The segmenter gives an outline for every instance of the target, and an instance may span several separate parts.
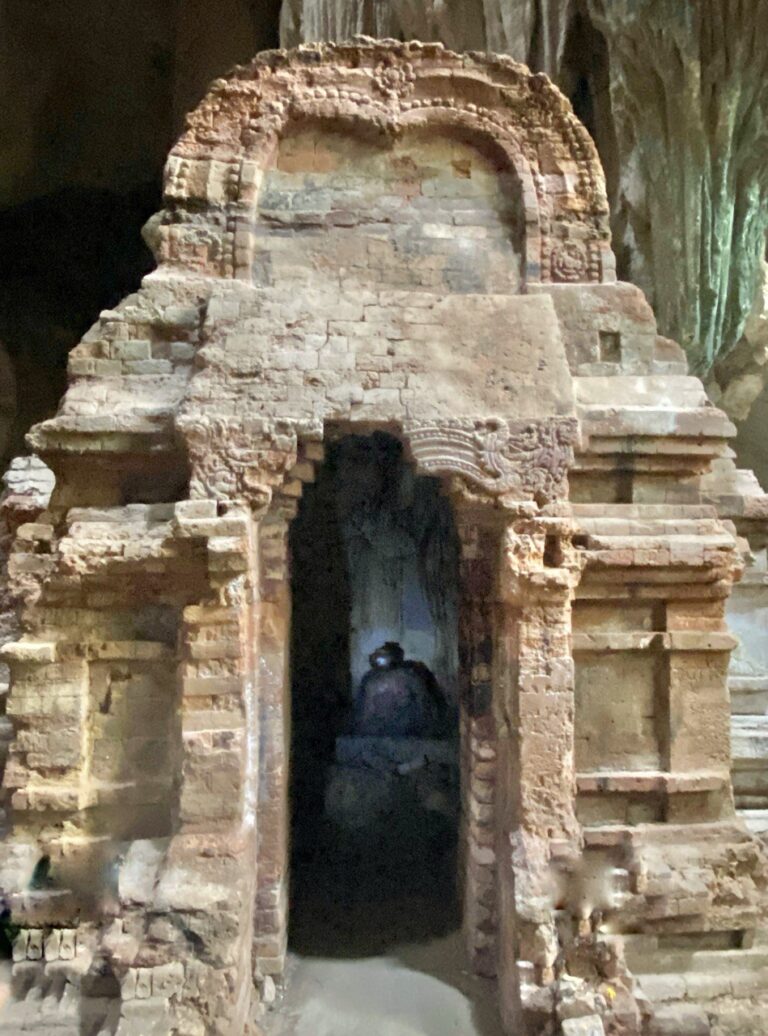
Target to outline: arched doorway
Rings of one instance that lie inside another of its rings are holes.
[[[298,952],[343,957],[382,953],[395,944],[447,934],[461,924],[456,885],[459,802],[458,713],[458,540],[451,508],[436,479],[416,475],[403,456],[402,444],[388,434],[332,436],[315,484],[307,487],[290,535],[292,608],[292,846],[290,943]]]

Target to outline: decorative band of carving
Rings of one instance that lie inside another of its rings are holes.
[[[577,432],[577,421],[572,418],[514,423],[510,424],[502,418],[494,417],[483,420],[459,419],[430,422],[408,422],[404,429],[413,456],[419,468],[426,473],[435,475],[457,474],[494,495],[512,494],[520,498],[532,498],[543,501],[565,496],[567,472],[573,460],[573,445]]]

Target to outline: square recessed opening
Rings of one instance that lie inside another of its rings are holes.
[[[621,335],[617,332],[599,331],[599,357],[601,362],[614,363],[620,363],[622,358],[621,353]]]

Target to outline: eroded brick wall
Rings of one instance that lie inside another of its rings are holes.
[[[355,291],[420,290],[438,293],[517,293],[520,285],[520,224],[517,200],[520,192],[513,175],[476,147],[460,140],[411,130],[393,143],[386,139],[367,141],[349,133],[314,128],[297,132],[282,140],[274,168],[267,171],[259,198],[254,282],[259,286],[311,284],[313,290],[344,294]]]

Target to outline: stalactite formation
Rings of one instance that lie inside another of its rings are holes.
[[[762,42],[768,37],[768,5],[737,0],[713,0],[683,5],[672,0],[589,0],[589,11],[607,41],[611,73],[611,97],[623,179],[615,220],[627,259],[626,275],[650,290],[664,332],[682,341],[695,370],[705,374],[719,355],[727,354],[739,339],[759,288],[768,214],[768,52]]]

